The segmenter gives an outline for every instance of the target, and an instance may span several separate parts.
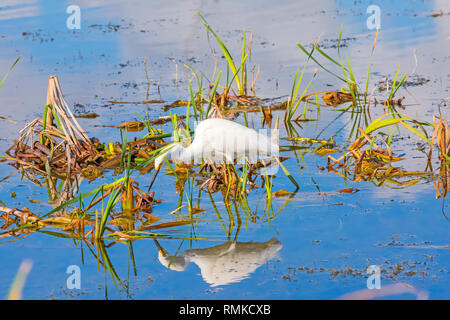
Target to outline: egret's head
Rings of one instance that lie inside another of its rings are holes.
[[[160,154],[155,160],[154,167],[155,169],[159,169],[162,164],[162,162],[165,156],[165,154]]]
[[[184,271],[190,261],[184,255],[170,256],[166,253],[165,253],[160,250],[158,254],[158,259],[163,266],[172,270],[177,271]]]
[[[159,169],[161,167],[162,163],[166,157],[169,160],[173,158],[179,152],[180,147],[182,148],[181,144],[179,143],[171,143],[165,147],[161,150],[158,156],[155,160],[154,165],[155,169]]]

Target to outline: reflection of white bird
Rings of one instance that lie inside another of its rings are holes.
[[[187,266],[190,262],[194,262],[200,268],[203,279],[213,287],[241,281],[263,264],[274,257],[277,252],[282,248],[282,245],[277,239],[273,238],[268,241],[263,243],[257,242],[233,242],[229,241],[214,247],[202,249],[193,249],[185,251],[183,254],[176,256],[170,256],[163,250],[159,250],[159,261],[166,267],[176,271],[184,271]]]
[[[271,137],[232,121],[223,119],[212,118],[201,121],[198,125],[195,131],[195,139],[189,146],[184,147],[182,142],[173,143],[166,147],[162,152],[155,160],[155,173],[150,184],[150,189],[163,162],[164,158],[185,162],[195,161],[199,159],[213,160],[213,158],[218,158],[226,161],[230,164],[235,159],[241,159],[245,157],[256,160],[257,157],[273,156],[277,157],[279,153],[278,136],[278,131],[276,127]]]

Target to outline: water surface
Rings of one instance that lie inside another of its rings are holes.
[[[0,246],[0,296],[6,296],[21,260],[30,259],[34,263],[22,296],[26,299],[334,299],[346,293],[366,288],[366,267],[378,264],[384,271],[382,285],[403,282],[425,292],[433,299],[449,299],[449,223],[443,212],[448,204],[437,198],[430,178],[410,186],[376,186],[369,182],[346,182],[339,176],[321,169],[326,165],[326,156],[307,155],[303,164],[292,158],[284,163],[302,187],[293,197],[274,198],[273,206],[277,216],[268,222],[263,191],[255,191],[249,198],[254,221],[236,215],[229,217],[220,194],[215,196],[219,218],[205,193],[201,199],[200,224],[176,228],[174,234],[192,239],[159,239],[158,244],[177,259],[172,264],[160,256],[152,238],[114,244],[105,249],[120,281],[115,284],[109,271],[98,265],[95,255],[98,249],[76,241],[38,232],[19,240],[2,239]],[[27,122],[42,115],[48,76],[58,75],[66,99],[76,112],[97,112],[100,118],[78,120],[89,135],[104,141],[120,141],[120,130],[100,126],[119,124],[126,120],[137,120],[136,112],[156,118],[167,113],[161,107],[166,103],[149,105],[111,104],[107,100],[132,101],[161,98],[168,103],[188,98],[187,83],[193,76],[184,63],[212,78],[214,66],[212,48],[218,51],[220,69],[227,70],[213,38],[209,40],[196,11],[200,11],[223,38],[232,53],[240,54],[242,29],[253,33],[251,64],[259,64],[261,71],[255,89],[258,97],[283,99],[289,95],[296,69],[302,67],[307,60],[295,43],[310,47],[320,35],[322,48],[335,57],[339,27],[343,25],[343,53],[348,54],[354,72],[364,82],[375,31],[366,27],[368,1],[242,1],[79,1],[82,17],[81,30],[66,29],[68,1],[32,0],[24,1],[6,0],[0,8],[0,70],[3,75],[19,54],[23,56],[0,90],[1,115],[14,120],[15,124],[0,120],[0,149],[3,154]],[[446,1],[381,1],[381,28],[372,62],[371,84],[394,75],[396,70],[429,80],[424,84],[399,89],[398,97],[405,96],[406,114],[429,122],[440,112],[448,118],[449,76],[449,7]],[[30,203],[30,198],[46,202],[48,193],[16,175],[0,183],[1,200],[7,207],[28,208],[39,215],[51,211],[52,205]],[[299,133],[304,137],[328,139],[333,134],[336,141],[345,142],[350,130],[350,115],[345,115],[327,126],[338,114],[330,108],[321,110],[320,122],[303,123]],[[154,207],[153,214],[167,221],[174,218],[168,213],[178,208],[173,176],[160,174],[154,188],[162,203]],[[403,169],[425,170],[425,155],[417,150],[418,138],[406,134],[407,138],[398,140],[393,151],[409,158],[399,164]],[[321,69],[311,86],[312,90],[337,90],[344,85]],[[82,290],[71,290],[66,287],[68,265],[81,266]],[[289,180],[280,172],[274,180],[274,190],[294,190]],[[84,192],[112,179],[109,174],[91,183],[83,181],[81,187]],[[0,179],[16,171],[10,166],[0,162]],[[353,194],[334,194],[330,192],[353,187],[360,191]],[[304,76],[309,81],[317,65],[309,63]],[[148,97],[144,58],[147,62],[151,84]],[[251,125],[259,128],[259,113],[249,117]],[[144,186],[148,183],[150,175],[135,178]],[[437,18],[429,16],[441,10],[445,13]],[[415,298],[407,294],[392,298]],[[173,111],[184,115],[184,107]],[[399,264],[402,270],[391,277]]]

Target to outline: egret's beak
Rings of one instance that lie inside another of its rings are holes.
[[[149,193],[150,191],[152,186],[161,168],[162,164],[156,168],[155,169],[154,173],[149,186],[148,191]]]
[[[168,256],[168,252],[162,247],[156,239],[153,239],[158,249],[158,252],[162,254],[165,258],[166,257]]]

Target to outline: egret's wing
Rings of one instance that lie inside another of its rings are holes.
[[[245,278],[259,267],[275,256],[278,251],[282,248],[282,243],[275,239],[272,239],[264,243],[256,242],[249,242],[245,243],[235,242],[232,243],[228,242],[211,248],[187,250],[191,261],[197,264],[201,270],[202,278],[212,286],[223,285],[240,281]]]

